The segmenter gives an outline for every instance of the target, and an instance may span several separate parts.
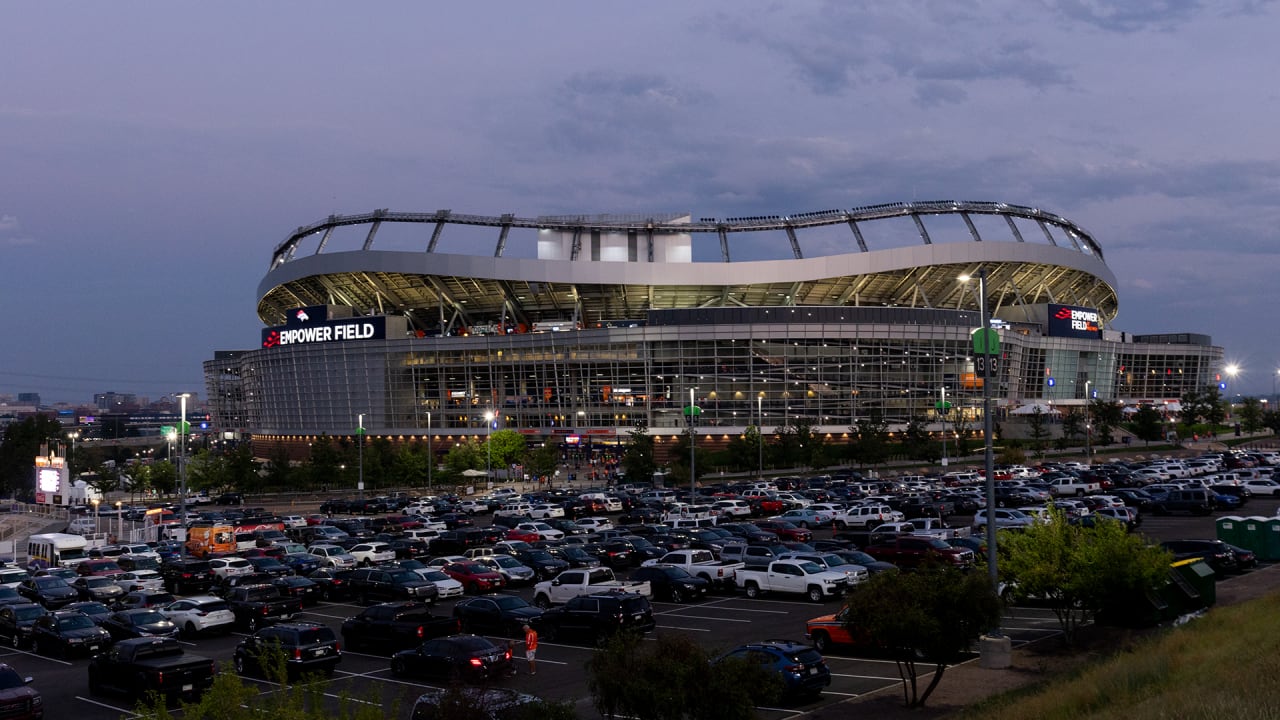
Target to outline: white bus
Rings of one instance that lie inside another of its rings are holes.
[[[73,567],[86,558],[87,539],[80,535],[61,533],[32,534],[28,539],[28,568],[32,570],[57,566]]]

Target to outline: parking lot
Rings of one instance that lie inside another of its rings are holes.
[[[838,610],[838,600],[818,604],[778,595],[754,599],[722,593],[697,604],[652,603],[657,624],[655,634],[684,633],[708,649],[725,650],[747,642],[773,638],[803,639],[806,619]],[[132,715],[128,702],[109,696],[89,695],[85,660],[60,660],[6,647],[0,649],[0,656],[21,674],[35,677],[35,686],[44,694],[48,718],[111,719]],[[346,651],[334,677],[322,681],[324,694],[333,700],[346,696],[388,708],[387,717],[406,718],[416,696],[433,684],[392,677],[387,657]],[[539,671],[535,678],[528,675],[522,652],[517,652],[519,673],[498,684],[551,699],[575,702],[582,717],[596,717],[586,686],[584,667],[593,649],[566,643],[542,641],[538,655]],[[819,700],[798,705],[762,708],[762,717],[780,719],[798,717],[810,710],[876,691],[897,692],[897,666],[890,660],[835,650],[827,655],[833,682]],[[1017,645],[1049,637],[1057,633],[1057,621],[1048,609],[1015,607],[1006,612],[1001,628]],[[1141,530],[1154,541],[1176,538],[1213,537],[1215,517],[1147,517]],[[233,648],[245,634],[237,631],[229,636],[184,641],[189,652],[213,658],[229,668]],[[306,610],[299,618],[325,623],[337,630],[345,618],[356,615],[362,606],[350,603],[324,603]],[[455,600],[441,600],[434,611],[449,616]],[[268,682],[250,679],[266,693],[277,690]],[[531,601],[531,587],[510,590]]]

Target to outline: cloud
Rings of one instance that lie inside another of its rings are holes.
[[[1207,3],[1196,0],[1049,0],[1045,3],[1052,11],[1072,21],[1114,33],[1130,34],[1145,31],[1170,32],[1207,14],[1229,16],[1256,13],[1270,0],[1217,0]]]
[[[0,244],[8,246],[26,246],[36,244],[36,239],[23,233],[21,223],[16,216],[7,214],[0,214]]]

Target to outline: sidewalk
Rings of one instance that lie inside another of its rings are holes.
[[[977,658],[960,665],[947,668],[939,685],[922,709],[905,709],[900,683],[879,691],[826,706],[796,717],[807,720],[843,720],[850,717],[873,717],[879,720],[937,720],[959,717],[966,706],[1002,693],[1051,680],[1093,660],[1098,654],[1086,645],[1070,653],[1064,651],[1057,636],[1014,648],[1011,668],[997,670],[980,668]],[[1221,580],[1217,585],[1217,606],[1226,606],[1251,601],[1280,591],[1280,564]],[[1107,648],[1122,647],[1142,632],[1123,629],[1100,629],[1104,632],[1113,632],[1121,636],[1121,643],[1109,642]],[[930,676],[922,674],[921,685],[927,684]]]

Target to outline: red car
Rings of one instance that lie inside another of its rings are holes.
[[[525,542],[530,543],[536,542],[542,539],[538,532],[529,530],[522,530],[518,528],[511,528],[505,535],[505,539]]]
[[[0,707],[5,708],[4,717],[19,720],[41,720],[44,716],[44,704],[40,693],[28,685],[32,678],[23,678],[8,664],[0,663]]]
[[[775,533],[781,541],[806,542],[812,541],[812,532],[807,529],[801,528],[788,521],[776,520],[761,520],[754,523],[760,529]]]
[[[442,571],[451,578],[461,583],[466,593],[479,594],[495,591],[505,587],[505,580],[501,574],[483,565],[473,562],[459,562],[443,566]]]
[[[90,559],[80,562],[76,567],[76,571],[78,575],[85,576],[105,576],[118,574],[125,571],[113,560],[107,559]]]

